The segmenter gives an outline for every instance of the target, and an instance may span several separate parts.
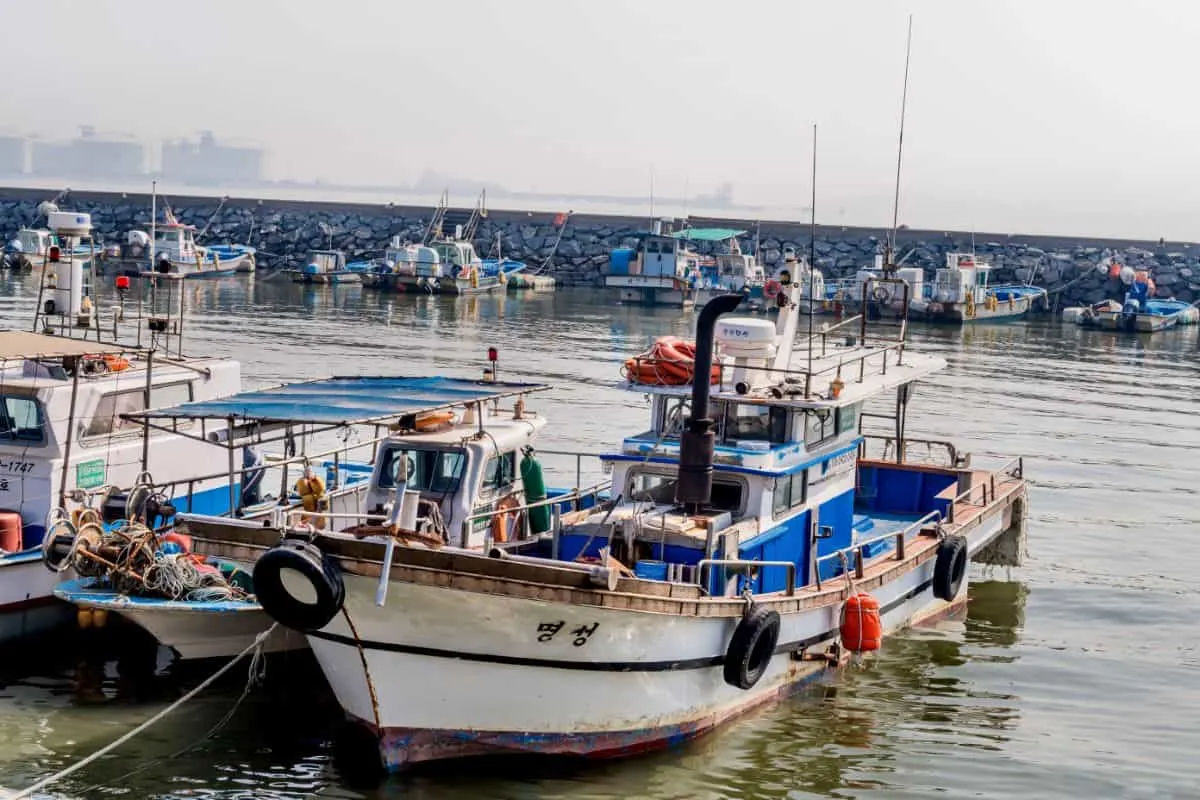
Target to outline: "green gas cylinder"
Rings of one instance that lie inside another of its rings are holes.
[[[546,489],[541,464],[534,456],[532,448],[526,448],[523,452],[523,456],[520,466],[520,471],[527,503],[536,503],[546,498]],[[540,506],[529,509],[529,522],[531,532],[535,534],[545,533],[551,529],[551,510],[549,506]]]

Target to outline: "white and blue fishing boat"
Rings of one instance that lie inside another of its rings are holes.
[[[1110,300],[1088,306],[1067,308],[1063,312],[1064,321],[1073,322],[1088,327],[1110,330],[1140,333],[1153,333],[1167,330],[1178,325],[1193,325],[1200,321],[1200,311],[1195,304],[1170,298],[1155,297],[1157,289],[1147,270],[1134,271],[1129,268],[1114,264],[1114,272],[1120,276],[1124,270],[1130,271],[1129,284],[1123,303]]]
[[[72,527],[72,510],[90,508],[104,521],[142,503],[132,496],[132,487],[146,482],[138,462],[151,457],[158,466],[158,489],[150,494],[164,507],[220,514],[230,507],[231,488],[226,478],[203,475],[220,470],[222,461],[177,430],[141,429],[122,416],[154,405],[233,394],[240,386],[240,366],[230,359],[186,357],[179,352],[178,320],[168,307],[137,315],[137,342],[124,343],[101,335],[133,321],[117,308],[107,315],[92,295],[92,262],[71,255],[91,240],[89,215],[55,211],[49,215],[51,228],[61,241],[61,251],[48,254],[32,332],[0,331],[0,510],[9,535],[0,549],[0,641],[40,631],[65,619],[70,607],[56,602],[52,593],[60,576],[41,567],[49,532]],[[210,432],[219,438],[225,428],[219,423]]]
[[[610,255],[605,277],[605,286],[615,291],[620,302],[648,305],[701,306],[713,297],[730,292],[739,293],[755,301],[773,300],[782,284],[778,280],[770,281],[755,255],[742,252],[737,240],[745,231],[721,228],[689,228],[676,232],[666,232],[661,221],[656,220],[653,233],[643,235],[636,247],[615,249]],[[707,242],[721,244],[726,252],[704,257],[692,248],[692,242]],[[799,261],[792,265],[795,272]]]
[[[305,265],[298,269],[287,271],[294,283],[313,284],[338,284],[361,283],[365,272],[369,266],[369,262],[357,262],[354,269],[346,262],[345,255],[341,250],[311,250],[305,258]]]
[[[991,265],[973,253],[946,253],[946,267],[937,269],[932,286],[921,296],[914,296],[910,303],[909,318],[959,324],[981,321],[998,321],[1023,317],[1047,296],[1046,289],[1028,284],[989,285]]]
[[[526,482],[524,504],[490,507],[466,493],[514,463],[517,441],[498,437],[495,447],[484,417],[441,440],[394,443],[378,460],[366,503],[387,515],[390,525],[359,533],[208,525],[196,544],[225,556],[269,546],[254,565],[257,598],[275,619],[304,633],[340,704],[374,744],[381,766],[395,770],[418,762],[477,755],[546,754],[606,758],[669,746],[690,739],[843,663],[847,652],[876,649],[883,633],[943,616],[966,603],[969,559],[1013,564],[1020,556],[1027,495],[1021,459],[984,469],[952,445],[911,439],[904,422],[915,383],[945,366],[941,358],[912,352],[892,329],[880,338],[863,322],[856,335],[818,334],[795,348],[798,309],[786,294],[778,319],[720,317],[743,300],[738,294],[717,298],[699,314],[692,386],[630,382],[629,390],[652,398],[648,425],[600,457],[611,471],[612,498],[592,508],[566,509],[559,499],[538,500]],[[510,385],[497,393],[519,393],[511,411],[471,390],[459,398],[435,397],[417,407],[509,416],[513,431],[534,430],[524,398],[538,387]],[[891,433],[877,435],[864,427],[869,402],[895,392]],[[549,507],[558,511],[526,528],[495,522]],[[916,459],[927,447],[945,458]],[[405,501],[415,485],[417,508]],[[631,376],[656,375],[637,366]]]
[[[329,489],[322,509],[305,508],[300,502],[240,509],[237,517],[182,513],[175,518],[174,534],[187,537],[197,553],[215,555],[207,539],[210,530],[235,530],[246,537],[283,527],[334,531],[352,541],[384,531],[397,520],[407,521],[400,508],[406,497],[412,506],[403,511],[455,527],[478,512],[520,506],[533,488],[535,499],[547,496],[530,449],[545,419],[494,408],[501,399],[532,390],[528,385],[444,378],[345,377],[311,381],[238,394],[221,400],[195,402],[143,412],[137,418],[155,426],[201,426],[232,418],[234,430],[252,432],[255,448],[279,440],[285,431],[303,429],[310,438],[331,432],[392,430],[380,436],[364,435],[353,449],[372,448],[376,453],[374,464],[355,465],[351,478]],[[253,598],[222,595],[214,603],[198,599],[137,596],[114,588],[111,583],[76,581],[60,587],[58,595],[83,608],[107,610],[130,618],[186,659],[233,655],[245,648],[271,623]],[[248,571],[263,548],[240,547],[212,560]],[[490,534],[501,539],[524,524],[515,513],[493,517]],[[303,638],[280,630],[272,650],[304,645]],[[240,575],[247,592],[262,592],[246,573]],[[466,401],[471,407],[459,414],[449,409]],[[216,443],[220,456],[232,443]],[[569,493],[560,489],[553,494],[560,499]]]

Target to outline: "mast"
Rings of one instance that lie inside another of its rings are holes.
[[[891,236],[888,242],[883,266],[886,274],[894,271],[895,267],[894,261],[896,246],[898,226],[898,206],[899,200],[903,142],[909,70],[911,51],[912,16],[909,14],[908,24],[904,73],[897,156],[896,178],[894,193],[893,216]]]
[[[810,224],[810,253],[808,283],[808,299],[809,303],[808,326],[808,344],[807,348],[808,358],[808,372],[811,376],[812,366],[813,336],[814,295],[815,277],[815,237],[816,229],[815,216],[816,194],[817,138],[817,124],[813,123],[813,132],[811,185]],[[785,342],[784,345],[790,348],[793,342]]]
[[[150,248],[149,250],[150,262],[149,268],[152,273],[156,266],[156,218],[157,214],[156,209],[156,180],[152,180],[152,210],[150,240]]]

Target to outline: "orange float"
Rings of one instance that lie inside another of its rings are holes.
[[[843,607],[840,631],[843,646],[848,650],[854,652],[874,651],[880,648],[882,637],[882,626],[879,602],[868,593],[858,593],[849,597]]]
[[[657,339],[650,349],[626,361],[624,365],[624,374],[630,383],[649,385],[687,385],[693,383],[695,368],[695,344],[671,335]],[[714,364],[711,371],[710,382],[717,383],[720,379],[720,367]]]
[[[3,510],[0,514],[0,551],[12,553],[22,551],[23,528],[20,513]]]
[[[1122,267],[1119,263],[1113,262],[1110,266],[1108,272],[1108,278],[1114,280],[1120,277]]]

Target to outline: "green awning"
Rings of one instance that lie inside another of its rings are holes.
[[[716,242],[731,239],[744,235],[747,231],[728,228],[691,228],[670,234],[672,238],[694,241],[703,241]]]

